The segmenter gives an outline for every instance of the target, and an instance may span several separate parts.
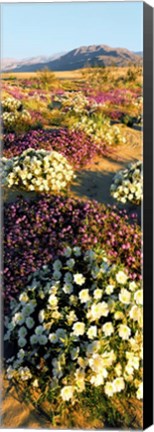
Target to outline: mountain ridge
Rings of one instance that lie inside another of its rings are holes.
[[[141,52],[135,53],[127,49],[123,48],[113,48],[106,45],[91,45],[87,46],[83,46],[79,47],[67,52],[63,53],[55,54],[52,56],[47,57],[43,56],[32,57],[28,59],[24,59],[16,64],[9,65],[3,72],[33,72],[47,68],[54,71],[60,71],[73,70],[83,68],[87,66],[109,66],[113,65],[121,66],[125,66],[129,64],[140,64],[142,61],[142,57]]]

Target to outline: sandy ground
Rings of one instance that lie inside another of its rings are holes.
[[[123,127],[121,124],[121,129],[123,128],[125,132],[124,133],[127,139],[127,144],[121,144],[114,148],[110,156],[106,157],[97,157],[91,164],[81,171],[77,173],[77,177],[75,183],[72,187],[73,194],[79,197],[84,198],[94,199],[102,203],[106,203],[113,204],[118,203],[110,196],[110,187],[114,176],[117,171],[125,168],[129,163],[134,162],[142,159],[142,139],[141,132],[137,130],[133,130],[129,128]]]
[[[113,200],[110,196],[109,190],[114,174],[117,170],[125,168],[128,163],[142,158],[142,139],[140,131],[125,128],[127,137],[129,143],[117,146],[111,156],[109,157],[96,158],[92,163],[83,170],[77,173],[76,183],[72,186],[72,194],[81,198],[82,199],[86,198],[95,199],[100,202],[113,203]],[[8,394],[6,394],[7,387],[7,383],[4,381],[4,391],[2,407],[2,427],[7,428],[52,428],[51,423],[42,415],[38,414],[32,405],[26,405],[18,400],[18,395],[14,389],[10,390]],[[103,428],[103,425],[99,422],[89,423],[88,420],[84,414],[74,410],[73,417],[74,415],[74,427],[81,429],[82,428],[90,428],[92,429]],[[134,402],[131,407],[131,409],[135,409],[135,415],[140,419],[142,416],[142,407],[141,403],[137,403],[136,408]],[[138,421],[134,426],[139,429]],[[66,423],[63,427],[69,427]],[[127,405],[124,409],[128,409]]]

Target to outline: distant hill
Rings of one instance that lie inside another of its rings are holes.
[[[137,55],[143,57],[143,52],[141,51],[137,52],[134,53]]]
[[[55,60],[64,54],[64,52],[60,52],[62,53],[53,54],[52,56],[40,56],[28,58],[21,60],[13,59],[9,58],[1,59],[1,67],[2,71],[13,71],[16,69],[20,69],[28,66],[29,67],[38,64],[42,64],[47,63],[53,60]]]
[[[3,71],[18,72],[31,72],[47,68],[54,71],[60,71],[73,70],[83,68],[87,66],[108,66],[112,65],[121,66],[126,66],[130,64],[138,64],[142,62],[141,56],[137,53],[135,53],[123,48],[112,48],[108,46],[104,45],[93,45],[89,46],[84,46],[70,51],[64,54],[57,54],[47,59],[43,57],[40,57],[29,59],[24,60],[15,65],[16,64],[9,65],[6,70],[6,65]]]

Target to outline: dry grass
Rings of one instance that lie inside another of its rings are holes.
[[[60,71],[54,72],[55,75],[57,79],[64,79],[68,80],[79,79],[83,79],[83,74],[87,71],[89,70],[85,68],[77,70],[69,71]],[[24,79],[35,78],[38,72],[4,72],[6,73],[2,73],[2,79],[9,79],[10,77],[14,77],[18,79]],[[106,67],[104,70],[107,72],[112,73],[112,78],[116,79],[120,76],[125,77],[127,72],[130,67],[126,66],[128,67]]]
[[[37,76],[37,72],[15,72],[17,73],[11,72],[5,72],[7,73],[2,73],[2,79],[8,79],[14,77],[18,79],[28,79],[33,78],[33,79]],[[81,70],[76,70],[72,71],[66,71],[54,72],[56,78],[59,79],[65,79],[69,80],[76,79],[80,79],[82,78],[81,74]]]

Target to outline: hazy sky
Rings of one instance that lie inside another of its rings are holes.
[[[52,3],[2,4],[1,8],[2,34],[2,44],[1,48],[2,54],[2,59],[7,57],[20,59],[40,55],[49,55],[73,49],[83,45],[104,44],[114,47],[122,47],[127,48],[133,51],[140,51],[144,48],[142,39],[143,33],[143,2],[94,2],[88,3],[84,2],[80,3]]]

